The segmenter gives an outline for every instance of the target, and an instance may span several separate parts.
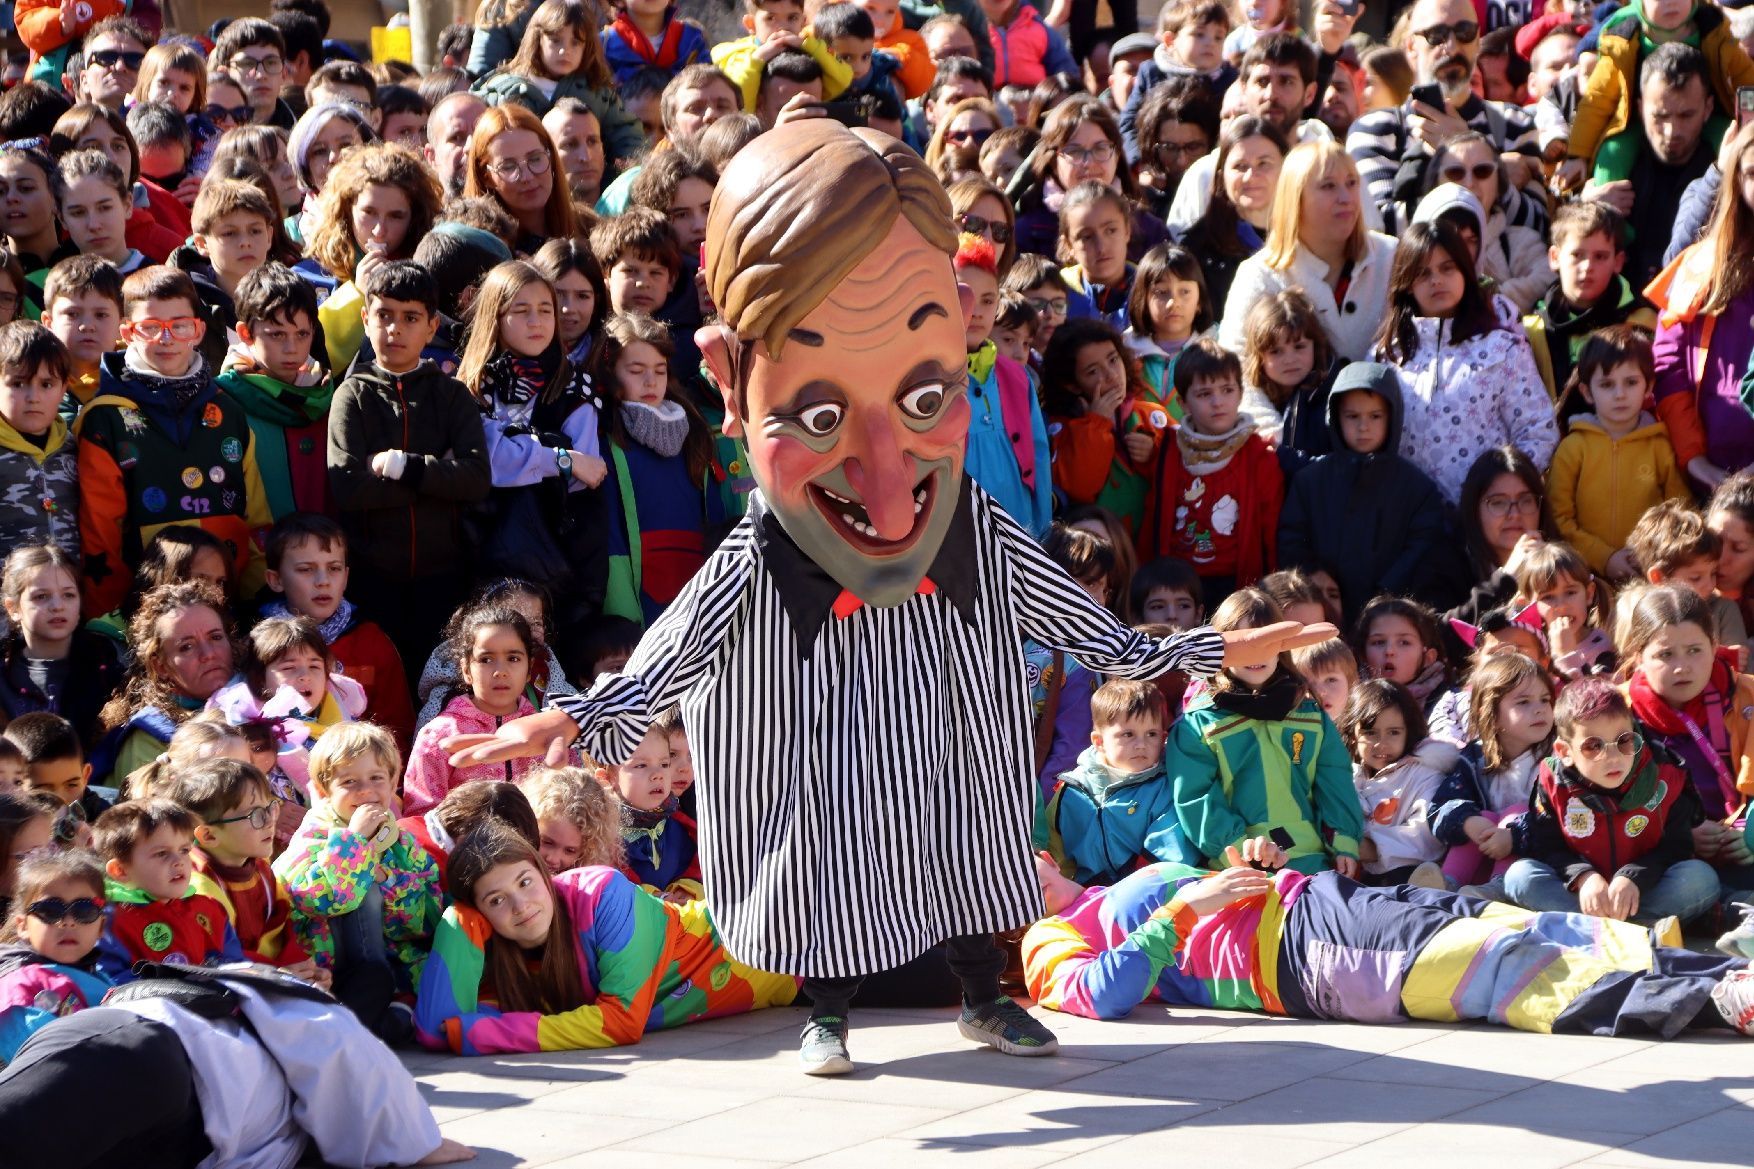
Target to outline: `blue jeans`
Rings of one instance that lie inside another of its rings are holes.
[[[333,970],[333,992],[336,998],[353,1012],[367,1028],[377,1032],[383,1022],[396,988],[395,970],[385,940],[382,890],[374,884],[354,911],[328,919],[334,947]]]
[[[1647,924],[1671,915],[1685,922],[1700,916],[1716,902],[1719,894],[1719,883],[1716,872],[1709,863],[1695,858],[1672,865],[1653,887],[1641,894],[1639,909],[1632,920]],[[1516,861],[1504,874],[1505,892],[1515,904],[1535,911],[1581,913],[1578,895],[1566,888],[1564,878],[1546,863],[1524,858]]]

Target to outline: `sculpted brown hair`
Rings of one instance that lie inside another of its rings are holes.
[[[811,119],[766,132],[739,153],[724,170],[712,200],[706,239],[706,271],[710,295],[726,324],[745,345],[761,340],[774,360],[780,359],[789,331],[818,306],[835,287],[883,242],[900,214],[934,247],[944,252],[947,264],[956,251],[957,237],[946,192],[919,155],[895,139],[869,130],[851,130],[830,119]]]

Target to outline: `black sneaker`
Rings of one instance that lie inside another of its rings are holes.
[[[1006,1054],[1029,1057],[1052,1055],[1058,1052],[1057,1037],[1011,998],[1001,997],[975,1006],[965,1005],[957,1023],[959,1032],[969,1040],[992,1047]]]
[[[808,1018],[802,1033],[800,1051],[800,1063],[805,1074],[820,1076],[846,1075],[855,1069],[846,1047],[847,1021],[844,1017],[826,1016]]]

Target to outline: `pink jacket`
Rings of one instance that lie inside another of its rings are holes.
[[[505,763],[453,768],[440,744],[449,736],[467,734],[493,734],[505,721],[535,713],[535,708],[520,695],[517,710],[510,716],[492,716],[481,711],[467,694],[453,698],[440,714],[421,728],[411,749],[404,779],[403,815],[421,815],[440,802],[449,791],[467,782],[486,780],[520,781],[529,772],[541,766],[542,760],[517,760]]]

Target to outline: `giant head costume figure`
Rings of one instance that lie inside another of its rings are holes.
[[[705,270],[709,291],[723,321],[696,334],[704,356],[725,396],[725,433],[746,439],[751,469],[773,515],[800,549],[838,583],[868,605],[897,605],[915,592],[940,549],[960,496],[969,411],[962,308],[952,263],[956,240],[949,200],[925,163],[897,139],[813,118],[766,132],[738,154],[724,171],[713,198],[707,228]]]

